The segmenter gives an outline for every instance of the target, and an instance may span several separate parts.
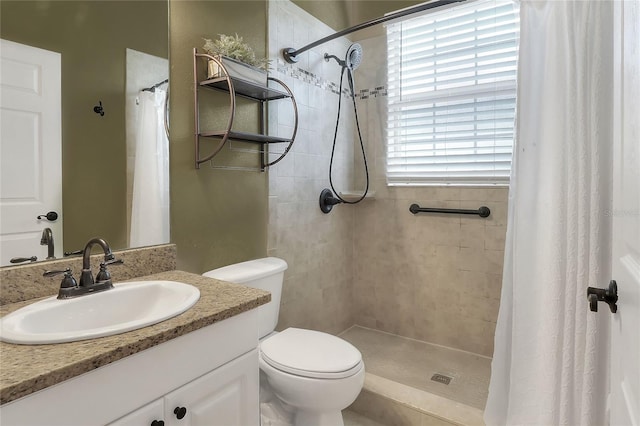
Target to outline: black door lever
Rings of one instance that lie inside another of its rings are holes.
[[[598,312],[598,302],[601,301],[607,303],[612,313],[617,313],[617,305],[616,303],[618,299],[617,288],[617,284],[615,280],[611,280],[607,289],[596,288],[592,287],[588,287],[587,291],[587,295],[591,312]]]
[[[46,214],[40,215],[37,216],[37,219],[40,220],[45,219],[52,222],[58,219],[58,215],[57,212],[53,211],[51,211]]]

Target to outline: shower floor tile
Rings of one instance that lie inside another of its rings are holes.
[[[357,347],[362,354],[367,372],[375,375],[473,407],[483,410],[486,402],[490,373],[491,358],[407,338],[358,326],[354,326],[339,336]],[[448,385],[430,379],[435,374],[451,377],[451,381]]]

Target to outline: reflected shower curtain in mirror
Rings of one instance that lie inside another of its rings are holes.
[[[135,247],[168,243],[170,238],[169,207],[169,147],[164,125],[164,104],[167,92],[156,87],[155,92],[145,91],[139,93],[140,102],[138,122],[139,126],[136,135],[136,149],[132,199],[130,241],[130,246]]]
[[[517,89],[516,138],[509,196],[509,211],[501,301],[497,324],[489,394],[484,416],[486,425],[606,425],[605,410],[608,389],[608,309],[600,307],[600,313],[589,312],[586,287],[605,287],[610,278],[611,221],[607,212],[611,207],[612,150],[612,2],[522,0],[520,6],[521,23]]]

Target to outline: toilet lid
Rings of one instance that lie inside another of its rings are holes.
[[[343,378],[354,374],[362,359],[361,354],[353,345],[335,336],[322,332],[293,328],[289,328],[263,341],[260,345],[261,354],[264,361],[282,371],[306,377],[331,378]]]

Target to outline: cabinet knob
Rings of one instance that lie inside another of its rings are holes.
[[[179,420],[185,417],[187,410],[185,407],[177,407],[174,409],[174,413]]]
[[[150,426],[164,426],[165,424],[166,423],[162,420],[153,420]]]

